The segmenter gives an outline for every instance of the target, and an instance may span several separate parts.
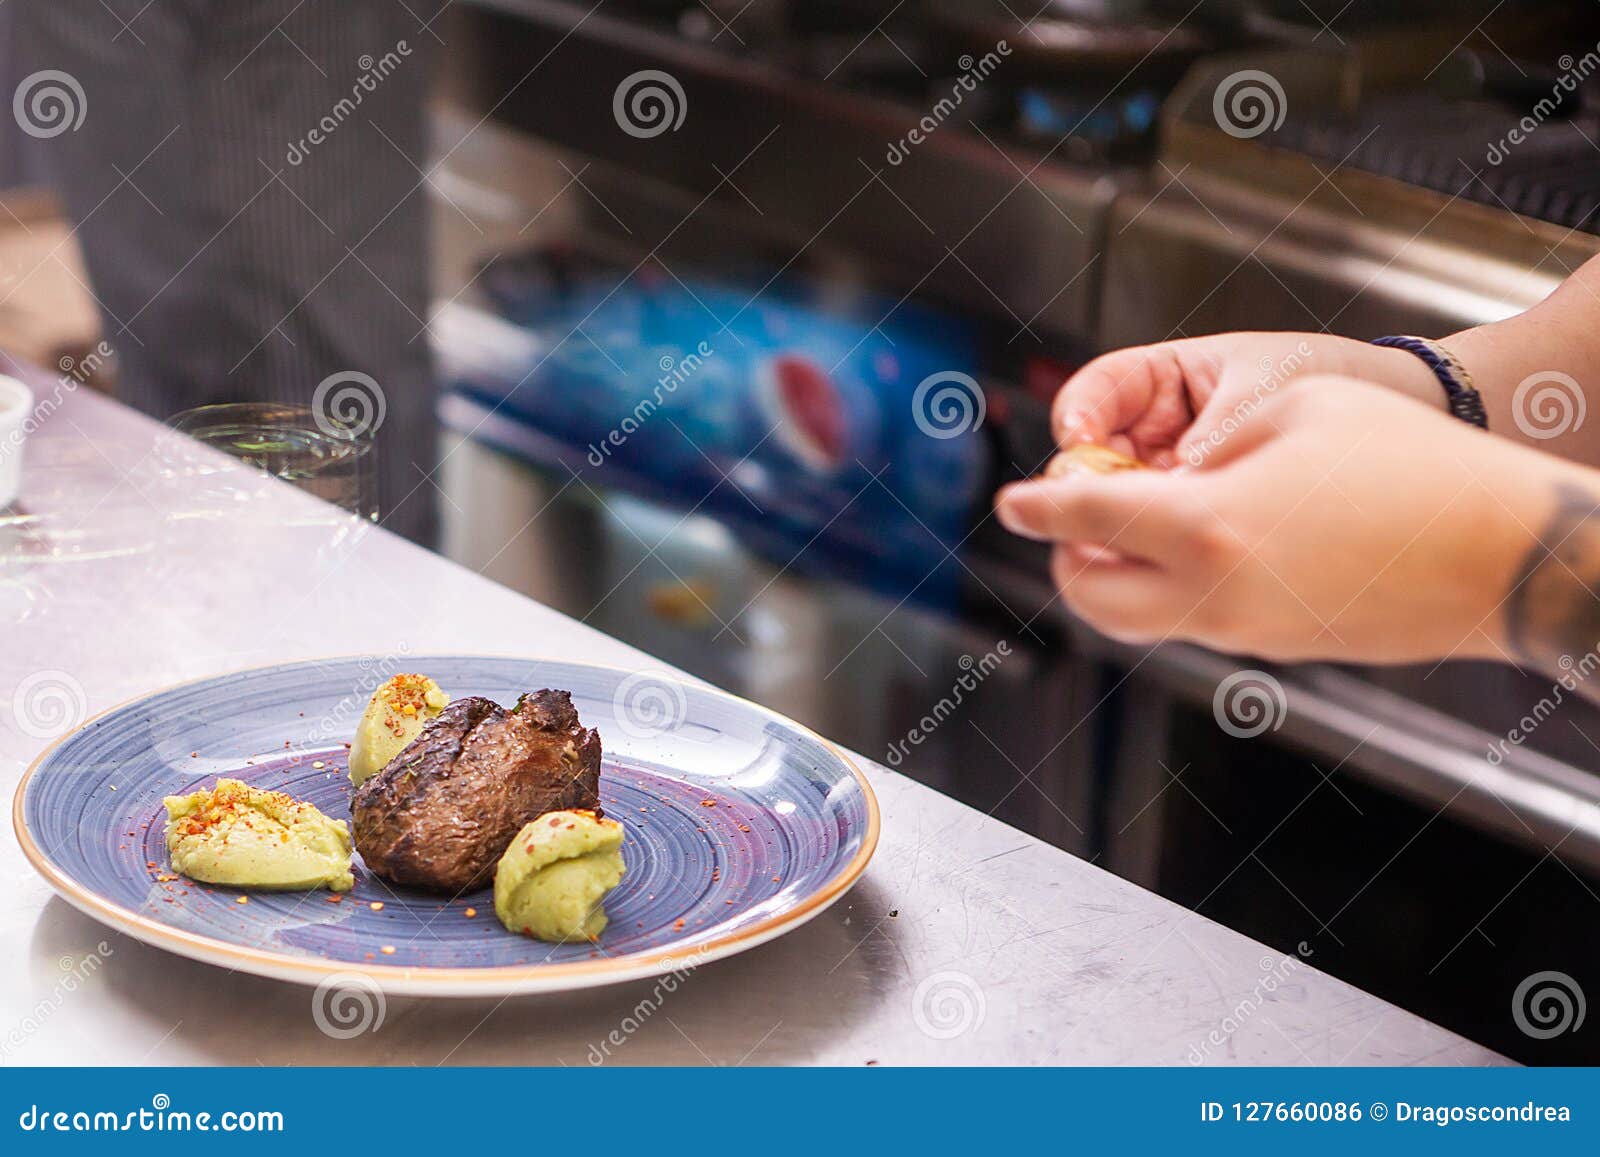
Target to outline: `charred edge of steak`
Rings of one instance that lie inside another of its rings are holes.
[[[460,756],[472,732],[487,719],[503,712],[493,700],[479,696],[471,696],[453,701],[424,726],[423,731],[382,769],[358,787],[352,799],[352,813],[390,793],[391,787],[408,790],[396,782],[407,777],[417,778],[447,773]]]
[[[554,731],[582,731],[581,723],[569,692],[562,690],[543,689],[537,692],[523,693],[518,699],[512,711],[525,717],[535,726],[543,730]]]
[[[394,883],[457,892],[486,885],[505,846],[527,822],[548,811],[582,807],[600,813],[598,790],[601,750],[599,732],[583,727],[567,691],[546,690],[522,695],[509,713],[487,698],[469,697],[452,703],[384,769],[361,785],[351,802],[355,843],[372,872]]]
[[[557,806],[548,810],[580,809],[592,811],[601,818],[604,814],[596,787],[591,789],[586,779],[597,781],[601,756],[601,741],[597,729],[584,728],[568,691],[548,688],[520,695],[511,712],[541,731],[567,734],[572,742],[571,752],[563,751],[563,763],[568,769],[569,780]]]

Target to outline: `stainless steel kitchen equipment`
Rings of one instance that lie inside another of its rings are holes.
[[[1050,82],[1035,54],[1013,81],[1004,59],[957,108],[941,106],[963,73],[942,25],[911,4],[858,25],[797,28],[769,9],[747,27],[736,12],[670,5],[597,10],[550,0],[496,0],[464,6],[450,35],[455,52],[441,137],[442,352],[448,365],[519,337],[486,321],[473,289],[477,253],[545,237],[631,266],[647,256],[672,274],[724,254],[820,269],[843,285],[864,282],[964,311],[987,326],[989,431],[1003,478],[1034,471],[1049,453],[1042,406],[1067,367],[1101,348],[1232,328],[1441,333],[1525,309],[1600,247],[1572,153],[1562,171],[1577,183],[1529,191],[1481,158],[1463,157],[1460,180],[1390,162],[1371,139],[1373,123],[1448,113],[1464,139],[1489,141],[1523,111],[1481,84],[1463,96],[1440,96],[1427,69],[1469,43],[1478,14],[1402,20],[1259,12],[1225,53],[1206,52],[1217,25],[1168,18],[1188,67],[1129,71],[1078,91],[1071,74]],[[965,579],[959,607],[932,610],[795,574],[702,519],[595,492],[545,469],[529,433],[456,396],[445,490],[476,517],[456,520],[449,551],[461,560],[873,753],[892,751],[962,675],[962,664],[1006,641],[1017,654],[905,759],[909,773],[1277,944],[1310,937],[1358,981],[1527,1060],[1583,1057],[1570,1040],[1535,1045],[1510,1027],[1502,997],[1534,967],[1589,968],[1600,847],[1600,713],[1577,704],[1491,764],[1487,751],[1550,690],[1544,678],[1480,663],[1379,671],[1320,665],[1268,671],[1285,696],[1278,727],[1248,745],[1217,731],[1212,698],[1227,678],[1260,666],[1176,644],[1139,652],[1110,644],[1057,609],[1038,553],[977,516],[960,554]],[[612,98],[621,81],[645,69],[668,72],[686,93],[687,113],[672,135],[646,139],[620,130]],[[1226,131],[1214,112],[1218,87],[1241,72],[1267,73],[1281,88],[1284,117],[1276,130],[1246,137]],[[1564,24],[1536,7],[1493,38],[1513,54],[1549,52]],[[1408,934],[1375,949],[1396,906],[1407,912]],[[471,525],[497,507],[510,522],[480,536]],[[1424,152],[1413,125],[1400,147],[1407,161]],[[1558,125],[1568,144],[1585,122]]]

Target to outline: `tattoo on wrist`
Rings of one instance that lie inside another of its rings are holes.
[[[1600,497],[1568,482],[1557,486],[1557,506],[1523,563],[1506,603],[1507,638],[1518,658],[1547,671],[1563,670],[1600,646]]]

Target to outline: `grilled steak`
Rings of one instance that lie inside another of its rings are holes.
[[[598,783],[601,755],[599,732],[583,728],[567,691],[544,690],[522,696],[510,711],[481,696],[452,701],[392,762],[357,788],[351,803],[355,844],[370,871],[393,883],[456,893],[488,885],[500,856],[520,828],[548,810],[587,809],[599,812]]]

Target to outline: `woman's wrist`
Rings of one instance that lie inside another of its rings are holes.
[[[1371,379],[1394,390],[1441,412],[1449,412],[1448,396],[1436,375],[1423,360],[1407,350],[1370,345],[1372,364]]]

